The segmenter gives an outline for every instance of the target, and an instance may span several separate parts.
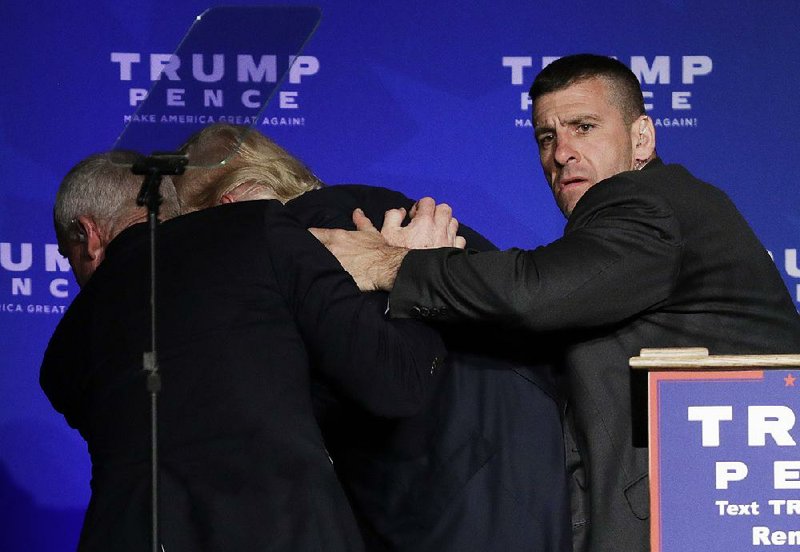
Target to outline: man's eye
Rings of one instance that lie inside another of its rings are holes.
[[[553,138],[553,134],[543,134],[538,137],[538,142],[540,146],[543,146],[548,144],[552,142]]]
[[[594,125],[589,123],[582,123],[584,124],[579,124],[577,127],[577,131],[580,133],[585,133],[589,132],[593,127],[594,129]]]

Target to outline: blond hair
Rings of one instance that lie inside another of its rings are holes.
[[[324,185],[303,163],[255,129],[223,123],[216,123],[205,128],[190,138],[181,149],[188,155],[190,167],[185,174],[175,181],[182,212],[190,212],[217,205],[224,195],[244,184],[261,189],[265,195],[285,202],[297,197],[308,191],[320,188]]]

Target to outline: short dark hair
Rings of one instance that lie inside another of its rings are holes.
[[[560,58],[546,66],[536,77],[530,89],[529,94],[533,103],[543,95],[561,90],[583,80],[594,78],[602,78],[608,83],[612,98],[622,113],[626,123],[630,124],[638,117],[645,114],[644,101],[639,81],[630,69],[614,58],[592,54],[577,54]]]

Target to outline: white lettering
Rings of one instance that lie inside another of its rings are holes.
[[[129,105],[133,107],[137,106],[141,102],[146,98],[147,94],[147,90],[142,88],[131,88],[129,91]]]
[[[528,92],[523,92],[520,94],[521,98],[521,108],[523,111],[527,111],[532,105],[532,100],[530,97]]]
[[[218,82],[223,78],[225,70],[224,69],[224,55],[220,54],[213,54],[212,59],[212,72],[209,74],[205,73],[204,68],[204,56],[201,54],[194,54],[192,57],[192,73],[194,78],[200,82]]]
[[[773,515],[781,515],[784,510],[786,515],[800,515],[800,500],[794,499],[785,500],[781,499],[775,499],[767,501],[772,507],[772,511]]]
[[[719,427],[721,421],[730,421],[733,419],[732,406],[690,406],[688,409],[688,421],[701,421],[702,447],[720,447],[720,438]]]
[[[785,269],[788,275],[792,277],[800,278],[800,266],[798,266],[797,249],[785,249]]]
[[[30,296],[32,293],[32,282],[31,278],[12,278],[12,295],[17,295]]]
[[[752,545],[770,545],[769,537],[770,531],[768,527],[758,526],[754,526],[752,529]]]
[[[796,545],[800,544],[800,530],[786,532],[778,530],[772,532],[768,527],[760,526],[756,526],[752,528],[752,545]]]
[[[747,476],[748,472],[748,468],[746,464],[737,461],[727,462],[718,461],[715,466],[716,474],[716,489],[728,489],[728,483],[735,481],[743,481]]]
[[[223,90],[219,89],[215,90],[206,89],[204,92],[204,107],[208,107],[212,105],[215,107],[223,107]]]
[[[20,243],[20,259],[17,263],[12,260],[11,244],[3,241],[0,245],[0,266],[5,269],[12,272],[19,272],[27,270],[32,266],[32,243]]]
[[[277,81],[277,60],[275,55],[262,55],[257,66],[252,55],[237,55],[237,82],[269,82],[273,83]]]
[[[150,54],[150,78],[154,81],[159,79],[162,74],[167,76],[168,79],[174,81],[180,80],[177,74],[177,71],[181,64],[180,60],[178,57],[171,54]]]
[[[296,100],[298,93],[293,91],[281,91],[279,94],[279,107],[282,109],[297,109],[299,106]]]
[[[682,84],[693,84],[695,76],[701,76],[709,74],[712,71],[713,63],[710,57],[706,56],[684,56],[682,62]]]
[[[132,78],[132,63],[139,63],[141,59],[140,54],[136,53],[131,53],[111,52],[111,63],[120,63],[120,80],[125,81],[130,81]]]
[[[632,56],[630,66],[631,70],[636,76],[639,81],[646,84],[653,84],[657,83],[664,84],[670,84],[670,60],[669,56],[655,56],[652,66],[648,66],[645,56]]]
[[[261,123],[262,125],[281,126],[303,126],[305,123],[305,119],[302,117],[278,117],[274,116],[272,117],[266,117],[262,119]],[[253,123],[257,122],[255,117],[253,117]]]
[[[57,271],[66,272],[70,271],[70,267],[68,259],[64,258],[58,251],[58,246],[55,244],[45,244],[45,270],[48,272],[53,272]]]
[[[789,432],[795,425],[795,415],[792,409],[785,406],[748,406],[748,446],[766,446],[766,434],[771,435],[778,446],[794,446],[796,443]]]
[[[260,91],[251,89],[243,92],[241,98],[242,104],[246,107],[253,108],[257,108],[261,106],[260,97]],[[254,96],[257,100],[251,100]]]
[[[166,90],[167,98],[167,106],[180,107],[185,106],[185,101],[183,98],[183,94],[185,94],[185,89],[175,89],[171,88]]]
[[[520,85],[524,84],[523,75],[523,68],[532,67],[532,57],[516,56],[504,56],[502,59],[502,63],[503,67],[511,67],[511,85]]]
[[[714,503],[718,506],[720,516],[726,516],[760,515],[760,506],[758,502],[754,501],[749,504],[733,504],[728,501],[722,500],[718,500]]]
[[[542,59],[542,69],[543,69],[550,64],[555,61],[561,58],[559,57],[561,56],[543,56]]]
[[[300,56],[290,56],[289,82],[293,84],[300,84],[302,77],[316,74],[319,70],[320,66],[317,58],[313,56],[302,55]]]
[[[691,105],[688,100],[691,96],[691,92],[676,92],[678,91],[672,93],[672,108],[675,110],[691,110]]]
[[[774,466],[774,485],[775,489],[800,489],[800,461],[775,461]]]
[[[58,298],[67,298],[68,296],[67,285],[68,287],[68,280],[61,278],[59,279],[55,279],[51,281],[49,289],[52,296]]]
[[[655,127],[695,127],[699,124],[697,118],[655,118],[653,119]]]

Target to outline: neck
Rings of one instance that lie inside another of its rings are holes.
[[[134,211],[122,215],[112,222],[108,229],[106,237],[106,244],[111,242],[117,235],[129,227],[147,221],[147,212],[138,206]],[[159,217],[161,220],[163,217]]]

